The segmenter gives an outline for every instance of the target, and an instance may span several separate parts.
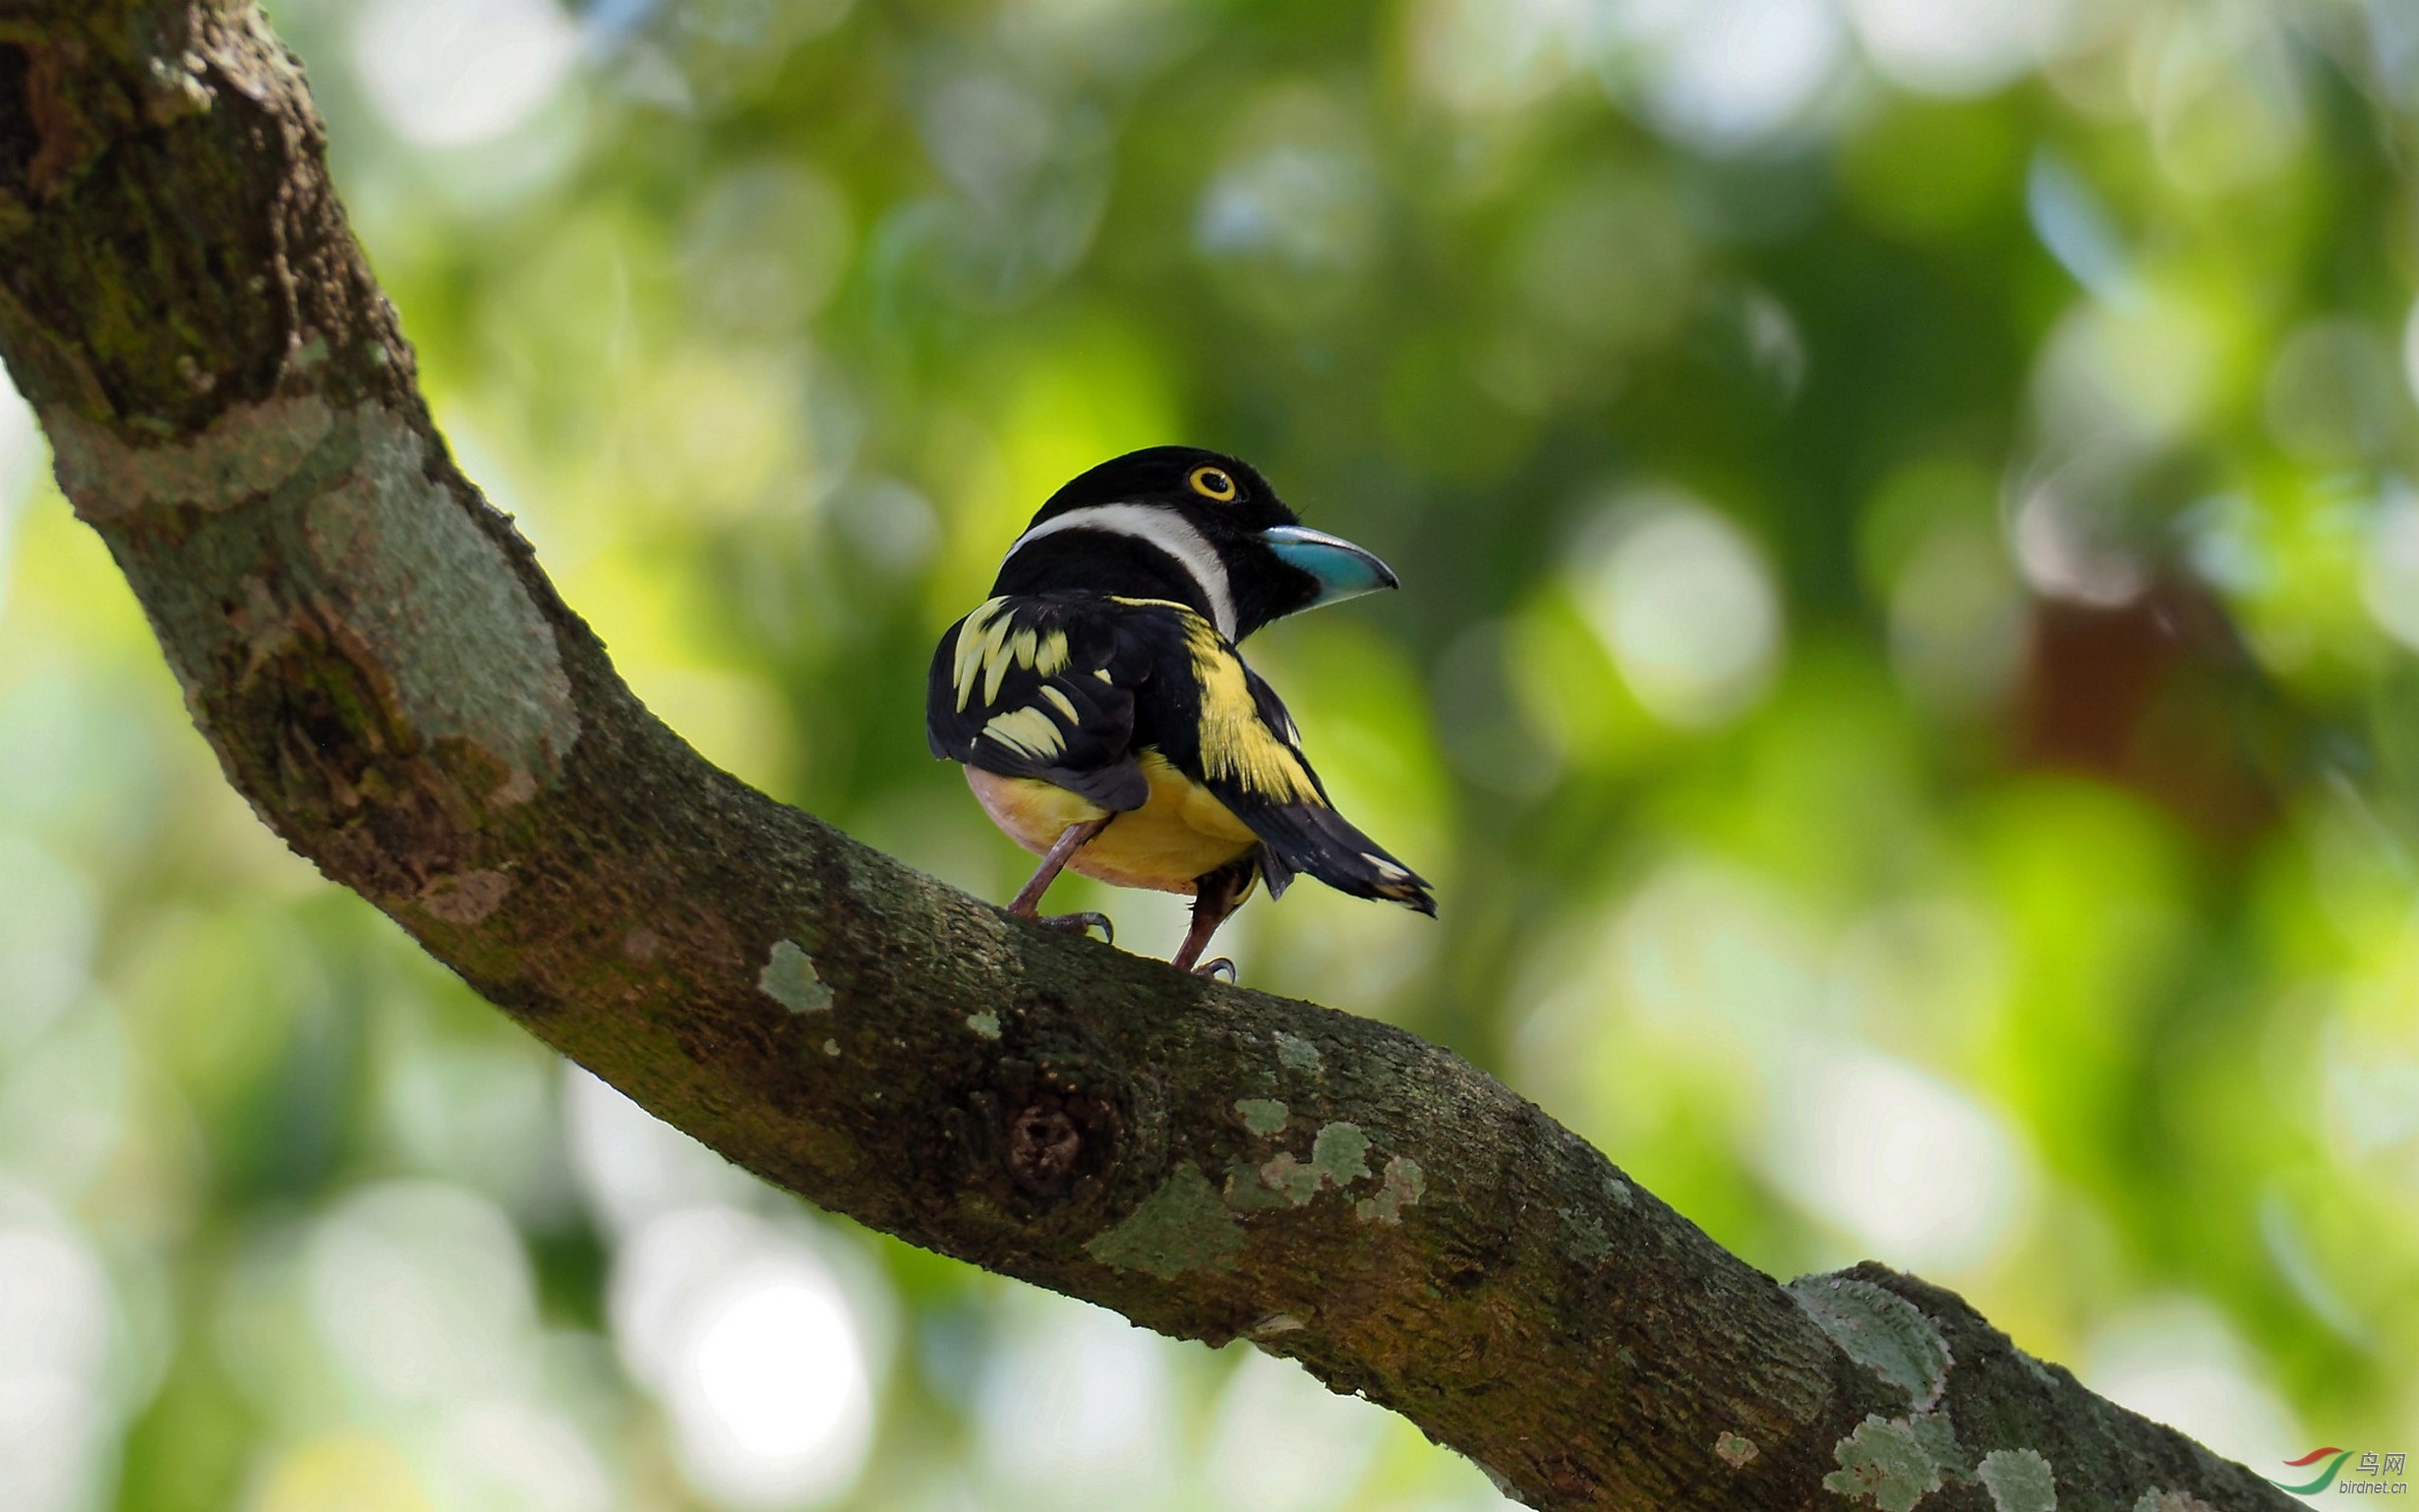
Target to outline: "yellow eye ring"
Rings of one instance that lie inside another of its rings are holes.
[[[1225,470],[1212,466],[1203,466],[1193,470],[1188,476],[1187,483],[1196,493],[1214,501],[1225,502],[1234,500],[1238,495],[1239,490],[1233,478]]]

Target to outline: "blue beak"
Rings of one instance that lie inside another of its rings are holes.
[[[1262,538],[1281,560],[1315,578],[1321,586],[1318,595],[1301,608],[1310,609],[1399,585],[1395,576],[1377,556],[1345,540],[1301,526],[1278,526],[1263,531]]]

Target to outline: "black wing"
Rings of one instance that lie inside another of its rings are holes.
[[[1392,901],[1433,916],[1436,904],[1426,882],[1336,812],[1300,748],[1298,728],[1273,690],[1245,665],[1232,645],[1204,618],[1176,605],[1161,611],[1174,624],[1181,642],[1160,655],[1190,676],[1163,676],[1144,691],[1138,719],[1177,769],[1210,788],[1261,841],[1261,867],[1272,895],[1281,893],[1296,873],[1306,873],[1348,895]]]
[[[942,636],[927,678],[927,737],[933,754],[1000,775],[1042,779],[1118,812],[1141,807],[1150,786],[1134,758],[1135,687],[1148,680],[1151,662],[1147,648],[1120,630],[1119,616],[1077,602],[1041,597],[990,599]]]

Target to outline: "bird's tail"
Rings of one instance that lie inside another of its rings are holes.
[[[1428,884],[1333,810],[1323,805],[1296,803],[1273,807],[1255,815],[1254,829],[1261,836],[1261,867],[1271,897],[1281,894],[1296,874],[1307,874],[1348,895],[1395,902],[1433,917],[1437,907]]]

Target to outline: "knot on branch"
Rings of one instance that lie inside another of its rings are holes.
[[[1004,1177],[1015,1197],[1010,1206],[1030,1219],[1052,1215],[1084,1198],[1097,1198],[1121,1161],[1123,1137],[1129,1124],[1119,1095],[1125,1077],[1114,1070],[1091,1064],[1044,1066],[1012,1057],[998,1064],[998,1090],[977,1095],[977,1105],[987,1105],[995,1122],[989,1142],[991,1175],[975,1174],[978,1184]]]
[[[1008,1120],[1005,1160],[1010,1177],[1021,1190],[1033,1196],[1063,1196],[1075,1177],[1085,1151],[1085,1133],[1062,1099],[1053,1094],[1046,1094],[1013,1113]]]
[[[1023,1224],[1047,1219],[1082,1227],[1085,1214],[1108,1202],[1120,1175],[1155,1167],[1148,1151],[1134,1147],[1152,1122],[1147,1110],[1133,1106],[1139,1088],[1122,1061],[1094,1037],[1057,1020],[1046,1006],[1032,1005],[999,1015],[993,1052],[967,1067],[974,1081],[953,1119],[963,1162],[955,1183],[963,1190],[983,1191]]]

